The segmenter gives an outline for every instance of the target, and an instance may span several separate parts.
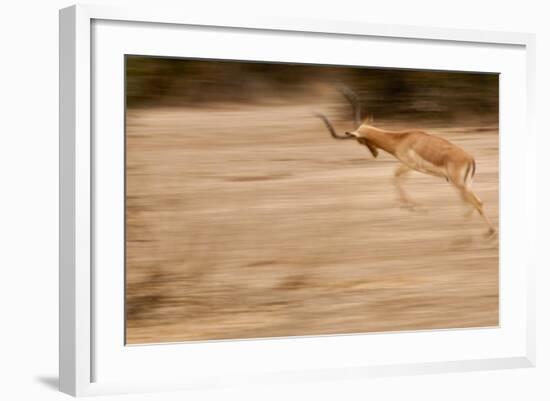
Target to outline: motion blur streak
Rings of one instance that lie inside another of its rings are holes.
[[[498,226],[498,77],[494,75],[333,67],[127,57],[126,162],[126,280],[127,342],[131,344],[176,341],[270,337],[446,328],[494,326],[499,324],[498,238],[485,238],[483,221],[466,206],[445,180],[414,173],[403,184],[419,208],[403,208],[392,181],[396,160],[383,152],[374,160],[368,150],[352,141],[334,141],[312,111],[321,111],[331,117],[340,133],[353,127],[353,114],[337,88],[341,83],[353,88],[360,96],[368,118],[374,116],[376,125],[388,129],[418,128],[443,137],[467,150],[476,159],[475,192],[483,199],[488,217]]]

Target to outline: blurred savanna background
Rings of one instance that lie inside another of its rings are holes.
[[[421,129],[445,138],[465,149],[477,160],[473,189],[484,202],[487,215],[498,228],[499,192],[498,75],[489,74],[270,63],[126,56],[126,342],[132,344],[223,339],[251,338],[495,326],[499,324],[498,236],[486,237],[484,223],[477,213],[471,215],[455,190],[445,180],[413,172],[403,186],[419,206],[412,208],[401,205],[392,177],[398,162],[383,151],[377,159],[354,141],[335,141],[313,112],[326,113],[340,132],[353,129],[352,109],[338,88],[346,87],[356,93],[363,107],[363,117],[383,129]]]

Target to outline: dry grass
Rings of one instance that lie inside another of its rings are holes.
[[[422,204],[422,210],[413,211],[400,207],[391,178],[397,162],[385,153],[373,161],[367,149],[349,141],[333,141],[320,121],[310,116],[310,107],[293,105],[201,108],[136,109],[127,111],[127,343],[135,343],[305,335],[487,326],[498,325],[498,240],[484,238],[485,226],[476,213],[470,219],[456,192],[444,181],[413,173],[405,185],[412,198]],[[489,217],[498,225],[498,128],[473,121],[441,127],[419,126],[447,138],[472,153],[478,162],[474,190],[484,202]],[[381,127],[392,128],[392,121],[379,121]],[[334,105],[327,104],[320,107],[334,114]]]

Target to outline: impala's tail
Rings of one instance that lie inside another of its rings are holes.
[[[475,177],[476,165],[475,160],[471,159],[473,160],[467,165],[464,177],[464,182],[466,186],[469,186],[473,181],[474,175]]]

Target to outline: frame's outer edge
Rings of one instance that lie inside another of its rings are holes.
[[[75,396],[83,393],[90,383],[91,359],[90,313],[91,296],[90,285],[90,171],[90,33],[89,22],[83,9],[79,7],[73,6],[59,11],[59,181],[60,188],[59,253],[59,387],[61,391]]]
[[[61,391],[74,396],[92,394],[90,384],[94,382],[91,310],[91,247],[92,210],[91,203],[91,39],[90,28],[92,19],[163,23],[172,23],[252,29],[265,29],[299,31],[303,32],[377,36],[479,43],[501,43],[527,46],[527,102],[529,146],[533,160],[536,152],[536,135],[534,127],[535,65],[535,34],[496,32],[410,26],[397,28],[391,25],[379,25],[360,22],[299,20],[272,18],[246,19],[228,22],[223,17],[182,15],[152,8],[146,10],[131,8],[124,9],[107,6],[77,5],[60,10],[59,15],[59,164],[59,195],[60,201],[59,244],[59,387]],[[528,260],[528,293],[527,355],[517,358],[508,358],[500,368],[535,366],[535,272],[537,260]],[[528,182],[529,194],[535,197],[536,180]],[[536,217],[530,214],[531,228],[536,229]],[[529,172],[536,173],[534,161],[528,165]],[[535,203],[534,197],[530,203],[533,208]]]
[[[75,6],[67,9],[60,10],[59,15],[59,183],[59,387],[61,391],[74,395],[76,391],[76,372],[75,323],[76,313],[74,279],[75,275],[75,194],[74,190],[75,180],[75,173],[74,169],[75,159],[74,149],[75,141],[75,113],[76,109],[75,94],[75,21]]]
[[[371,23],[359,20],[318,20],[311,18],[299,18],[261,15],[232,17],[225,15],[215,15],[211,13],[189,12],[180,8],[166,9],[150,7],[136,4],[131,7],[124,7],[113,5],[101,5],[87,4],[78,7],[86,7],[93,19],[100,19],[133,22],[181,24],[212,27],[287,31],[320,34],[353,35],[428,40],[457,41],[461,42],[524,45],[529,41],[530,34],[519,32],[491,31],[468,29],[407,25],[396,25],[376,23]]]
[[[526,53],[526,79],[527,97],[526,101],[527,129],[529,157],[527,166],[528,176],[526,183],[526,188],[530,213],[528,217],[529,231],[530,256],[527,260],[527,331],[526,358],[533,368],[536,366],[536,270],[538,266],[538,262],[535,255],[537,255],[537,221],[536,217],[537,197],[537,135],[535,127],[536,95],[536,38],[535,34],[528,34],[525,39]]]

